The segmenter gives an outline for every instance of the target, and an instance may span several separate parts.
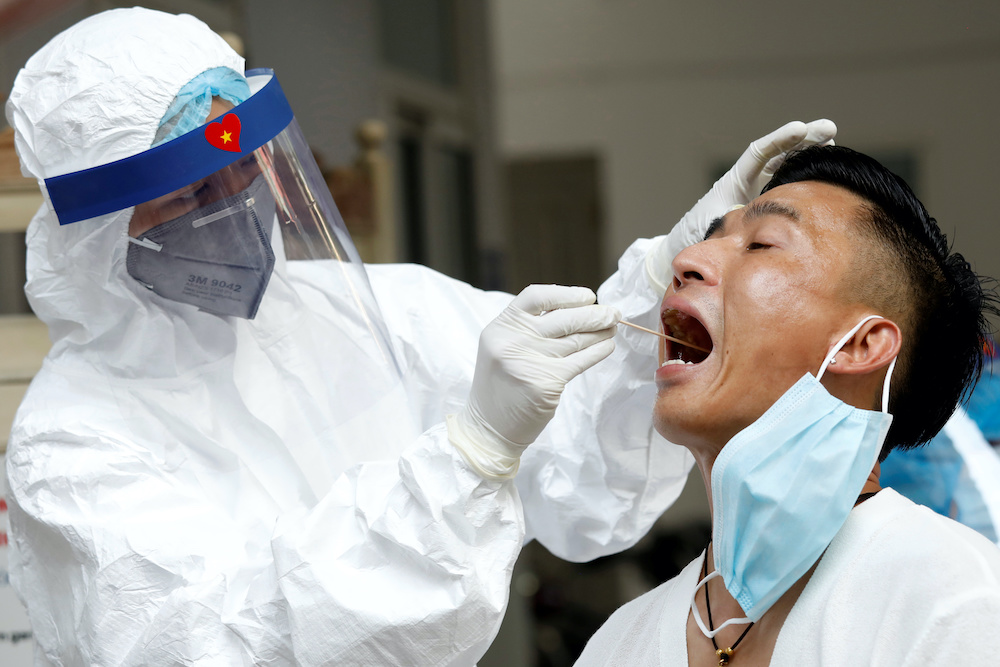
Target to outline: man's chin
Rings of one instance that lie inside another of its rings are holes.
[[[665,413],[654,410],[653,421],[654,428],[659,434],[672,443],[684,446],[689,446],[700,439],[698,433],[704,429],[698,429],[698,424],[675,413]]]
[[[653,426],[659,434],[672,443],[686,447],[694,453],[703,450],[715,450],[724,445],[727,439],[720,431],[721,426],[719,417],[705,414],[701,411],[682,409],[681,406],[672,405],[670,409],[658,406],[653,412]]]

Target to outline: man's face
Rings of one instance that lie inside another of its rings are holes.
[[[664,332],[712,350],[708,355],[666,341],[661,349],[661,365],[656,374],[658,396],[654,410],[654,425],[667,439],[699,451],[717,452],[734,435],[754,421],[806,372],[816,374],[826,354],[843,334],[870,312],[862,305],[846,301],[842,280],[851,268],[853,222],[863,201],[845,189],[818,182],[803,182],[776,187],[744,208],[728,213],[706,240],[683,250],[673,262],[674,279],[660,307]]]

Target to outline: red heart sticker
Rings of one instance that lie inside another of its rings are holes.
[[[242,152],[239,143],[241,124],[239,117],[231,113],[224,116],[220,122],[214,122],[207,125],[205,131],[205,137],[209,144],[222,150],[233,152]]]

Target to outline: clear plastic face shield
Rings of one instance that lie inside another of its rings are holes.
[[[134,207],[129,225],[126,258],[127,277],[162,298],[214,315],[249,321],[248,329],[280,328],[306,310],[311,314],[309,340],[329,340],[332,360],[324,371],[344,377],[340,392],[363,381],[372,394],[382,394],[399,384],[400,370],[363,265],[275,76],[270,70],[252,70],[246,73],[251,95],[242,104],[215,109],[203,126],[127,159],[46,180],[44,185],[61,224],[88,224],[89,219]],[[358,395],[345,403],[365,402]]]
[[[204,126],[133,157],[83,171],[47,179],[46,187],[61,224],[73,223],[135,206],[128,232],[135,246],[148,252],[129,249],[129,274],[163,297],[183,301],[184,297],[204,311],[253,319],[256,311],[254,300],[235,296],[264,289],[273,263],[269,241],[280,241],[288,260],[333,260],[361,264],[354,246],[277,81],[268,69],[247,72],[252,96],[240,105],[216,113]],[[184,291],[176,282],[192,276],[197,285],[232,287],[231,294],[209,290],[200,299],[195,291]],[[233,270],[210,277],[208,269],[194,270],[197,263],[228,267]],[[244,274],[258,276],[247,285],[230,279]],[[276,220],[282,239],[270,239]],[[250,308],[237,306],[226,300],[248,303]]]
[[[272,241],[275,224],[275,198],[263,173],[262,157],[269,149],[263,146],[235,163],[180,189],[136,206],[130,223],[126,267],[129,275],[150,290],[164,298],[191,305],[210,313],[251,319],[255,317],[274,268],[275,256]]]

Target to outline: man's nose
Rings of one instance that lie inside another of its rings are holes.
[[[719,281],[719,264],[714,242],[710,240],[694,244],[683,249],[674,259],[672,264],[674,287],[678,289],[683,286],[693,284],[716,285]]]

